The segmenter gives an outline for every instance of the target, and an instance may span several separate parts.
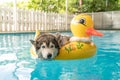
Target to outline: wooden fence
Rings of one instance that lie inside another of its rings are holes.
[[[37,29],[43,31],[63,31],[70,30],[70,22],[73,17],[73,15],[67,15],[66,17],[66,14],[61,14],[50,12],[49,13],[38,11],[29,10],[25,10],[17,9],[16,12],[16,26],[15,24],[14,17],[15,17],[13,8],[0,8],[0,33],[19,32],[33,32]],[[95,28],[98,29],[120,29],[120,21],[119,23],[120,19],[120,11],[112,11],[110,12],[106,12],[90,13],[86,13],[90,15],[91,15],[93,19],[95,24]]]
[[[15,11],[11,8],[0,8],[0,32],[9,32],[7,33],[12,32],[32,32],[36,30],[37,29],[43,31],[63,31],[71,29],[69,27],[70,22],[73,17],[73,15],[67,15],[67,19],[66,16],[66,14],[61,14],[50,12],[48,13],[39,11],[25,10],[17,9],[17,15],[16,13],[17,17],[16,21],[17,23],[15,24],[17,24],[15,27],[14,23],[15,25],[14,20],[14,12],[12,11]]]
[[[120,11],[111,11],[107,12],[101,12],[93,13],[93,17],[95,25],[96,30],[97,29],[110,30],[120,30]]]

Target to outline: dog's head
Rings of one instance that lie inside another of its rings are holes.
[[[46,33],[41,35],[40,35],[34,40],[30,40],[34,47],[37,55],[38,55],[38,58],[43,59],[50,60],[54,58],[56,58],[54,57],[58,55],[59,46],[55,36],[51,34]]]

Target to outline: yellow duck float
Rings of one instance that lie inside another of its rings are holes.
[[[103,36],[103,34],[97,31],[93,28],[94,26],[94,24],[92,20],[91,16],[90,16],[86,14],[80,14],[76,16],[72,19],[70,27],[71,27],[71,32],[73,33],[73,37],[70,38],[70,42],[67,44],[61,47],[59,51],[59,55],[55,57],[55,60],[67,60],[80,59],[87,58],[91,57],[95,55],[97,50],[96,46],[92,41],[90,37],[93,36]],[[39,30],[38,32],[37,30],[36,35],[40,34]],[[33,52],[32,53],[33,55]]]

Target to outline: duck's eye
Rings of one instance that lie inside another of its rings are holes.
[[[85,19],[81,19],[80,18],[79,23],[84,24],[85,24]]]

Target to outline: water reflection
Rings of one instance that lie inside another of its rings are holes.
[[[22,72],[25,70],[29,70],[29,68],[30,67],[33,66],[31,64],[33,64],[29,62],[31,62],[31,59],[29,53],[30,43],[29,41],[32,37],[33,39],[34,33],[33,35],[23,34],[0,34],[0,40],[1,38],[0,45],[0,71],[1,69],[0,75],[3,77],[0,77],[1,80],[23,80],[20,77],[20,75],[23,75],[19,73]],[[25,67],[23,68],[27,67],[27,68],[28,69],[22,69],[21,71],[21,67]],[[29,80],[29,76],[28,75],[27,80]],[[21,77],[25,79],[23,76]],[[31,65],[31,66],[30,66],[28,67],[29,66],[27,65]],[[9,77],[6,77],[7,76]]]
[[[34,34],[0,34],[0,76],[1,74],[0,79],[3,80],[46,80],[89,80],[118,80],[120,77],[120,37],[119,39],[120,32],[118,31],[105,31],[102,33],[106,34],[102,37],[94,37],[94,41],[96,44],[98,48],[96,56],[89,59],[80,60],[62,61],[44,61],[36,60],[36,62],[33,58],[32,60],[29,50],[31,46],[29,40],[34,38]],[[66,35],[69,35],[68,31],[67,33],[63,33]]]
[[[31,73],[31,79],[29,80],[76,80],[78,79],[83,80],[92,79],[97,80],[95,79],[99,80],[101,79],[99,75],[95,74],[90,74],[90,69],[87,68],[95,64],[96,60],[96,59],[95,55],[94,57],[88,59],[78,60],[62,61],[55,61],[57,60],[51,61],[42,61],[38,60],[36,61],[37,63],[34,70]]]

